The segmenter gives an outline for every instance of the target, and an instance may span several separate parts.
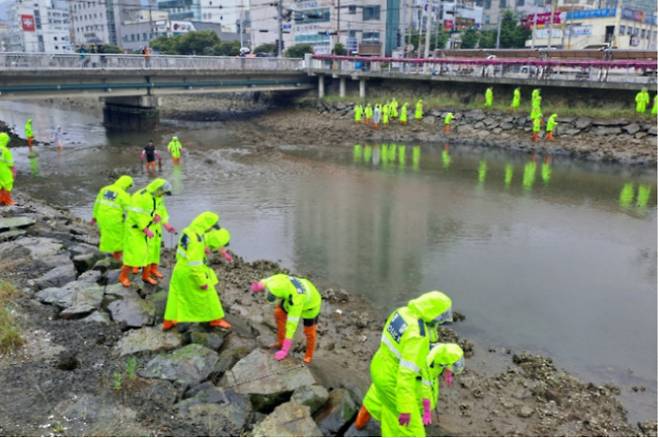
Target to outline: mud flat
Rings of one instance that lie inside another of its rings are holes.
[[[0,219],[0,278],[18,287],[18,297],[9,304],[18,321],[25,343],[18,351],[0,357],[0,397],[6,401],[0,411],[0,435],[295,435],[358,436],[352,424],[367,385],[369,361],[379,342],[380,331],[386,316],[356,295],[341,289],[321,289],[325,300],[320,318],[318,350],[311,366],[302,365],[303,336],[298,337],[293,355],[280,363],[271,359],[274,330],[271,307],[247,293],[249,282],[286,269],[270,261],[245,262],[239,256],[231,266],[220,260],[211,260],[220,278],[219,291],[233,329],[227,332],[200,325],[179,325],[176,330],[165,334],[160,329],[167,290],[142,284],[139,280],[128,290],[116,284],[118,273],[116,263],[96,251],[95,229],[66,212],[19,194],[17,206],[3,210]],[[630,425],[615,386],[584,383],[558,367],[549,357],[479,346],[459,337],[459,321],[442,330],[442,339],[460,342],[467,354],[467,369],[451,387],[442,386],[438,413],[429,435],[573,435],[656,436],[656,419]],[[164,256],[164,271],[169,273],[173,256],[169,251]],[[373,423],[362,435],[379,433]],[[453,297],[459,310],[459,297]]]

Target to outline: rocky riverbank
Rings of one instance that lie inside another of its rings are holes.
[[[410,119],[409,125],[403,127],[395,120],[387,129],[375,129],[353,124],[352,103],[329,103],[321,101],[315,104],[300,104],[294,109],[272,111],[254,120],[264,141],[290,143],[302,138],[305,143],[324,143],[331,142],[337,145],[361,143],[459,143],[488,148],[494,148],[525,152],[537,152],[586,160],[647,167],[656,165],[656,124],[651,124],[649,118],[646,123],[631,122],[622,120],[595,120],[588,118],[558,118],[559,123],[555,141],[550,142],[543,140],[536,143],[531,141],[531,126],[529,118],[525,115],[474,110],[464,112],[454,111],[453,131],[447,135],[442,132],[443,117],[451,108],[429,108],[421,123]]]
[[[249,282],[286,269],[266,260],[248,263],[237,257],[233,264],[212,260],[220,279],[219,291],[233,329],[229,332],[198,325],[180,325],[176,331],[165,333],[159,329],[167,293],[163,288],[142,285],[139,279],[130,290],[117,285],[117,264],[97,252],[95,231],[87,224],[63,211],[17,194],[18,206],[2,210],[0,221],[0,280],[10,281],[19,291],[11,306],[26,344],[17,351],[0,357],[0,396],[7,401],[0,410],[0,435],[296,435],[357,436],[352,423],[368,381],[368,363],[377,345],[385,316],[357,296],[343,290],[323,290],[324,302],[320,319],[318,352],[311,366],[302,365],[303,335],[298,338],[293,356],[279,363],[273,360],[268,346],[275,338],[271,307],[247,293]],[[458,322],[442,330],[443,339],[460,342],[467,353],[467,371],[450,387],[443,387],[435,424],[427,431],[433,435],[656,435],[656,419],[640,424],[629,424],[614,386],[583,383],[556,366],[551,359],[523,352],[480,347],[458,336]],[[164,272],[170,272],[171,252],[164,255]],[[368,434],[378,434],[377,426],[372,424]]]

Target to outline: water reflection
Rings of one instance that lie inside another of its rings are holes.
[[[450,166],[452,161],[449,150],[449,146],[448,144],[444,144],[441,154],[442,167],[447,170]]]
[[[487,175],[487,171],[488,169],[486,160],[480,160],[478,167],[478,181],[479,185],[483,185],[485,183]]]
[[[38,154],[31,154],[28,158],[29,162],[30,172],[32,176],[36,177],[40,176],[40,170],[39,159]]]
[[[637,195],[636,197],[635,184],[631,182],[627,182],[622,187],[619,194],[619,205],[622,210],[632,213],[636,213],[640,215],[644,215],[648,212],[647,207],[651,197],[652,188],[646,184],[638,184],[637,189]]]
[[[511,163],[507,163],[505,164],[504,173],[504,180],[505,188],[508,190],[512,182],[514,173],[514,168],[512,164]]]

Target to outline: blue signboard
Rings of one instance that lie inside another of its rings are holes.
[[[573,20],[584,19],[599,18],[614,17],[616,14],[616,8],[603,8],[601,9],[584,10],[572,11],[568,11],[566,15],[566,20]]]

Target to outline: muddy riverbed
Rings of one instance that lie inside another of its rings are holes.
[[[122,171],[136,175],[139,186],[148,180],[139,170],[138,147],[152,137],[161,144],[175,132],[190,149],[181,172],[165,163],[163,174],[176,185],[176,195],[168,200],[175,225],[180,228],[202,209],[216,209],[234,234],[234,249],[248,260],[275,259],[299,273],[311,275],[323,288],[346,288],[352,297],[365,297],[373,322],[421,291],[439,288],[451,294],[467,318],[456,326],[458,333],[480,346],[471,360],[477,372],[492,376],[505,370],[515,352],[527,350],[549,356],[581,380],[616,384],[632,424],[655,417],[655,295],[655,170],[576,162],[543,150],[510,154],[458,142],[404,141],[404,136],[383,140],[381,132],[363,137],[348,118],[306,110],[285,116],[281,112],[245,121],[221,123],[194,123],[165,120],[161,129],[151,134],[107,134],[99,125],[98,115],[52,109],[34,118],[37,131],[58,122],[65,125],[67,144],[61,155],[47,146],[29,160],[22,148],[16,150],[22,187],[27,193],[70,209],[78,216],[87,218],[96,188]],[[12,106],[15,126],[34,107]],[[370,351],[366,352],[355,367],[367,367]],[[640,187],[651,192],[646,203],[640,199]]]

